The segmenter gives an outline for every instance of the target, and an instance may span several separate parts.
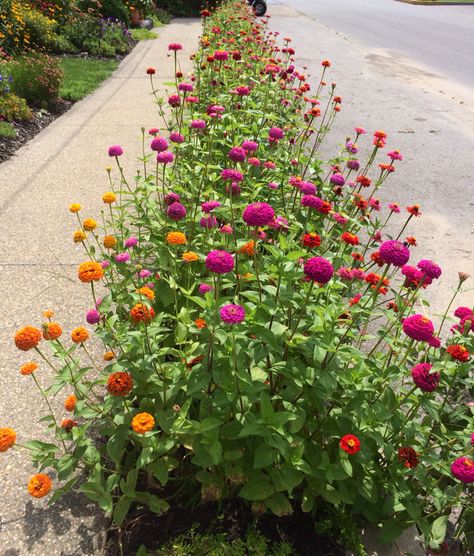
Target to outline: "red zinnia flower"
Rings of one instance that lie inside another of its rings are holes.
[[[406,209],[411,215],[416,217],[421,216],[420,207],[420,206],[416,204],[411,206],[406,207]]]
[[[417,454],[413,448],[409,447],[403,447],[398,450],[398,457],[399,461],[403,463],[405,468],[414,468],[418,465],[419,461]]]
[[[155,68],[149,67],[148,69],[147,67],[146,73],[149,75],[154,75],[156,72]]]
[[[371,185],[372,181],[371,179],[364,175],[361,175],[356,178],[356,183],[362,184],[360,185],[363,187],[368,187]]]
[[[321,239],[319,235],[315,233],[305,233],[303,237],[303,245],[310,248],[319,247],[321,244]]]
[[[357,245],[359,244],[359,240],[357,235],[349,232],[345,232],[341,235],[341,239],[346,243],[350,245]]]
[[[455,344],[448,346],[446,350],[450,355],[453,359],[461,362],[465,362],[469,360],[470,356],[469,352],[466,347],[458,344]]]
[[[339,446],[347,453],[351,455],[357,453],[360,449],[360,440],[355,436],[351,434],[347,434],[340,439]]]

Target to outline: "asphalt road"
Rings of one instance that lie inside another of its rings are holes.
[[[336,94],[343,96],[342,109],[319,154],[322,160],[328,160],[338,153],[356,125],[366,128],[369,134],[381,128],[388,133],[387,149],[399,149],[405,157],[379,196],[382,204],[397,202],[402,207],[417,203],[421,205],[422,217],[411,222],[405,234],[417,236],[418,246],[412,250],[412,265],[422,258],[434,259],[443,267],[443,276],[426,293],[431,305],[429,309],[417,308],[435,319],[442,313],[458,282],[458,271],[466,271],[472,276],[465,289],[474,287],[474,89],[468,85],[474,74],[468,75],[474,61],[473,49],[474,31],[468,34],[469,19],[474,30],[474,7],[447,7],[415,6],[391,0],[269,0],[270,27],[284,37],[291,37],[297,68],[303,67],[314,92],[317,87],[321,72],[321,60],[329,59],[332,65],[324,80],[337,83]],[[451,60],[451,65],[459,74],[459,80],[441,75],[442,60]],[[459,301],[467,306],[474,306],[474,294],[472,289],[460,296]],[[405,217],[402,212],[398,219],[392,219],[390,233],[396,236]],[[368,139],[359,141],[361,161],[371,146],[370,134]],[[417,48],[429,36],[431,43]],[[387,162],[386,156],[381,152],[379,162]],[[420,60],[422,54],[430,58]]]
[[[287,5],[298,11],[316,19],[320,22],[343,34],[357,39],[365,44],[398,51],[415,59],[420,63],[431,68],[437,74],[474,88],[474,6],[431,6],[413,5],[392,0],[288,0]]]

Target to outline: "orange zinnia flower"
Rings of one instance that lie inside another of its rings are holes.
[[[103,359],[106,361],[110,361],[114,359],[115,357],[114,353],[111,351],[109,351],[104,354]]]
[[[107,388],[110,394],[114,396],[123,397],[130,393],[133,387],[133,380],[130,374],[123,372],[117,372],[110,375],[107,382]]]
[[[46,310],[43,312],[43,316],[46,318],[50,319],[55,314],[54,311],[50,310]]]
[[[246,254],[249,256],[253,256],[255,251],[254,246],[255,248],[255,242],[252,240],[250,240],[241,247],[238,251],[239,253]]]
[[[40,473],[33,476],[29,481],[27,487],[28,491],[30,495],[36,498],[40,498],[46,496],[50,491],[52,487],[52,481],[46,474]]]
[[[112,191],[111,193],[110,191],[103,194],[102,199],[105,204],[111,204],[115,202],[116,200],[116,196]]]
[[[66,432],[70,432],[73,427],[78,425],[78,422],[73,420],[74,419],[66,418],[62,420],[61,424],[61,428],[63,428]]]
[[[150,288],[146,286],[144,286],[137,290],[137,292],[143,295],[150,300],[152,300],[155,298],[155,294],[153,290]]]
[[[205,319],[199,318],[195,320],[195,324],[199,329],[206,328],[207,326]]]
[[[20,373],[23,375],[29,375],[33,373],[38,367],[38,364],[34,362],[26,362],[20,369]]]
[[[421,216],[420,206],[416,204],[411,206],[406,207],[406,209],[409,213],[411,215],[416,217]]]
[[[82,327],[78,327],[74,329],[73,329],[71,333],[71,338],[74,343],[79,344],[84,342],[88,340],[89,336],[89,333],[86,328]]]
[[[31,326],[26,326],[17,331],[14,337],[14,341],[17,348],[23,351],[27,351],[37,346],[42,338],[42,332],[38,328]]]
[[[113,249],[117,244],[117,239],[113,236],[105,236],[103,239],[103,244],[105,248],[109,249]]]
[[[189,263],[194,262],[199,260],[199,256],[194,252],[190,251],[183,253],[182,258],[183,261],[187,263]]]
[[[62,329],[58,322],[54,322],[43,323],[43,336],[45,340],[55,340],[59,338],[62,334]]]
[[[187,240],[185,234],[181,232],[169,232],[166,237],[166,241],[168,244],[177,245],[183,245],[187,243]]]
[[[79,243],[83,241],[87,238],[87,236],[85,232],[81,230],[77,230],[79,231],[75,231],[73,235],[73,239],[74,243]]]
[[[0,428],[0,452],[5,452],[9,449],[15,444],[16,440],[16,433],[13,429],[9,428]]]
[[[136,415],[133,417],[131,426],[134,432],[141,434],[151,431],[154,427],[155,423],[153,416],[148,413],[144,412]]]
[[[151,321],[155,315],[153,308],[149,308],[145,305],[141,303],[137,303],[130,311],[130,315],[132,319],[135,323],[143,322],[147,323]]]
[[[75,410],[77,399],[75,395],[69,395],[66,399],[64,403],[64,406],[65,410],[71,412]]]
[[[71,213],[76,213],[80,211],[82,207],[81,206],[79,203],[74,203],[69,205],[69,209]]]
[[[92,231],[97,227],[97,223],[94,219],[90,218],[88,218],[83,221],[83,228],[87,231]]]
[[[100,264],[96,262],[92,261],[87,261],[79,265],[78,272],[78,277],[80,281],[85,283],[89,283],[93,281],[99,281],[103,276],[104,272]]]

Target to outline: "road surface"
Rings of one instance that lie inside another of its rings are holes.
[[[419,245],[411,251],[414,264],[421,258],[432,258],[444,268],[442,278],[426,292],[432,306],[425,311],[433,318],[442,313],[458,282],[458,270],[471,274],[470,281],[465,283],[466,289],[474,287],[474,73],[471,69],[474,63],[474,6],[461,7],[415,6],[391,0],[269,0],[270,27],[284,36],[291,36],[298,68],[306,66],[306,72],[315,92],[321,70],[321,60],[328,59],[332,62],[327,82],[337,82],[337,93],[343,97],[342,110],[321,152],[322,159],[326,160],[337,153],[355,126],[362,126],[370,132],[381,128],[388,133],[388,149],[400,149],[405,158],[380,195],[382,203],[397,202],[403,207],[416,203],[421,205],[422,217],[411,222],[406,234],[416,236]],[[467,291],[458,299],[465,305],[474,306],[474,291]],[[389,161],[382,153],[380,162]],[[365,145],[371,146],[370,136]]]

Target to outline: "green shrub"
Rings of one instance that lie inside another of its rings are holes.
[[[11,138],[16,137],[16,131],[14,127],[10,122],[4,121],[0,121],[0,137],[7,137]]]
[[[17,95],[31,102],[35,102],[43,104],[47,103],[57,98],[63,75],[58,59],[51,56],[37,53],[34,53],[17,58],[11,66],[11,71],[13,79],[12,88]]]
[[[79,50],[84,50],[86,41],[89,41],[100,36],[100,28],[99,19],[90,15],[85,15],[74,19],[64,26],[62,33],[63,37],[72,44]]]
[[[73,44],[63,35],[56,35],[54,44],[53,48],[54,52],[59,53],[71,54],[75,54],[79,52],[79,49]]]
[[[100,15],[103,17],[112,17],[117,19],[123,22],[128,24],[130,20],[129,16],[129,12],[123,0],[101,0]],[[89,0],[78,0],[78,7],[82,10],[86,11],[91,8],[96,8],[96,2]]]
[[[0,95],[0,120],[3,119],[8,122],[13,121],[30,121],[33,115],[25,100],[13,93],[8,93],[4,95]]]
[[[33,9],[24,9],[22,16],[25,23],[26,29],[29,35],[30,46],[34,48],[41,48],[48,49],[54,45],[56,35],[55,34],[56,23],[37,10]]]

